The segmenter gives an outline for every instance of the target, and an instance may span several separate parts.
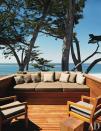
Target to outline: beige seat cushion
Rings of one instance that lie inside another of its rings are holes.
[[[62,87],[61,82],[41,82],[36,86],[35,91],[40,92],[62,92],[63,91]]]
[[[36,87],[38,83],[25,83],[23,84],[19,84],[15,86],[14,85],[14,90],[18,90],[29,91],[35,91],[35,87]]]
[[[89,91],[91,89],[86,85],[82,85],[75,83],[61,83],[63,88],[63,92],[73,91],[71,92],[80,91]]]
[[[62,72],[59,80],[61,82],[68,82],[69,78],[69,74],[63,73]]]
[[[71,111],[76,113],[80,115],[85,117],[90,118],[91,112],[90,110],[85,109],[72,105],[70,107]],[[93,105],[82,101],[78,101],[80,102],[77,102],[77,104],[87,107],[89,107],[91,110],[93,107]]]
[[[3,107],[7,107],[20,104],[22,102],[16,101],[2,106],[0,106],[2,114],[5,115],[3,116],[7,118],[15,115],[16,115],[25,111],[25,106],[22,105],[22,106],[12,108],[4,110],[2,110]]]

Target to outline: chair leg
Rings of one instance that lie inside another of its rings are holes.
[[[28,128],[28,114],[26,112],[25,117],[25,127]]]
[[[16,120],[18,120],[17,116],[15,119]]]
[[[2,126],[0,122],[0,131],[2,131]]]
[[[90,131],[94,131],[93,123],[90,123]]]
[[[2,121],[0,121],[0,131],[2,131]]]

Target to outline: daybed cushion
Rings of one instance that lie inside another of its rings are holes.
[[[75,83],[60,83],[62,84],[63,92],[73,91],[71,92],[80,91],[89,91],[91,89],[86,85],[82,85]]]
[[[49,92],[47,91],[52,92],[62,92],[63,91],[62,86],[60,82],[41,82],[36,86],[35,91],[38,92]]]
[[[16,85],[14,87],[14,90],[19,90],[30,91],[28,90],[32,91],[35,91],[35,87],[36,87],[38,83],[26,83],[22,84]]]
[[[71,111],[75,112],[76,113],[85,117],[90,118],[91,111],[87,110],[88,109],[83,109],[79,107],[72,105],[70,107]],[[77,102],[77,104],[87,107],[89,107],[91,110],[93,107],[93,105],[82,101],[78,101],[80,102]]]
[[[1,111],[5,118],[6,116],[6,118],[19,114],[17,113],[21,113],[25,111],[25,106],[21,105],[23,106],[15,107],[10,109],[6,109],[2,111],[3,106],[4,107],[7,107],[17,105],[21,103],[22,102],[16,101],[11,103],[1,106],[0,105]]]

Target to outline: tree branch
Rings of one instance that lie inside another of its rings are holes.
[[[96,54],[97,54],[97,52],[99,48],[99,44],[97,42],[97,47],[95,51],[89,56],[86,58],[81,62],[76,65],[72,70],[73,71],[80,65],[84,63],[86,61],[92,57]]]
[[[16,53],[14,48],[9,44],[10,45],[8,45],[11,50],[13,53],[17,61],[18,65],[20,65],[20,61],[18,56],[17,53]]]
[[[97,63],[101,61],[101,58],[97,59],[96,60],[92,62],[85,72],[85,73],[89,73],[90,71],[96,64]]]

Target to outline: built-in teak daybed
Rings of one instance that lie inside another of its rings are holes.
[[[91,76],[90,75],[82,74],[79,72],[37,72],[34,73],[30,72],[32,73],[22,74],[18,74],[10,76],[6,76],[6,77],[0,79],[0,97],[8,96],[12,95],[16,95],[19,99],[23,101],[27,101],[31,104],[66,104],[67,100],[76,101],[80,100],[81,96],[81,95],[85,95],[89,96],[89,95],[93,96],[97,96],[101,94],[101,80]]]

